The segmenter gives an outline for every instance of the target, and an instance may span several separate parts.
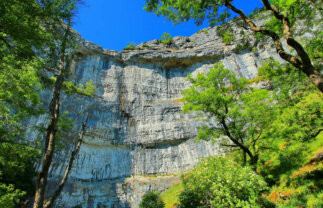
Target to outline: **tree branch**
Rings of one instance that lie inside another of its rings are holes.
[[[283,35],[284,33],[284,37],[287,41],[287,44],[293,48],[294,48],[304,64],[308,65],[312,65],[311,62],[311,61],[308,55],[305,51],[304,49],[293,37],[290,30],[290,22],[288,18],[279,12],[279,9],[275,6],[270,4],[268,0],[262,0],[263,4],[264,3],[266,10],[272,11],[276,19],[280,20],[283,24],[284,28]]]
[[[271,37],[275,43],[276,49],[278,54],[285,60],[289,62],[295,66],[299,67],[301,65],[301,61],[295,57],[287,53],[283,48],[280,38],[277,33],[274,32],[266,29],[263,27],[256,26],[254,22],[253,22],[245,15],[243,11],[238,9],[235,7],[230,3],[226,1],[225,6],[241,16],[241,17],[249,26],[252,31],[262,33]]]
[[[229,147],[239,147],[236,145],[230,145],[224,144],[220,144],[220,146]]]
[[[270,4],[268,0],[261,0],[264,4],[266,9],[274,12],[274,16],[283,23],[284,27],[284,36],[287,41],[287,44],[297,51],[297,53],[301,60],[294,56],[286,52],[283,48],[279,35],[275,31],[268,30],[263,27],[256,26],[244,13],[243,11],[238,9],[232,5],[230,0],[225,0],[224,6],[230,9],[234,12],[240,15],[240,16],[249,26],[251,30],[255,32],[259,32],[272,38],[275,44],[276,49],[281,58],[290,63],[295,67],[305,73],[309,78],[314,85],[323,93],[323,76],[319,72],[312,64],[310,59],[308,55],[304,49],[293,37],[290,31],[290,23],[288,18],[283,15],[279,12],[278,8]]]
[[[0,36],[0,39],[6,44],[9,49],[12,49],[12,45],[8,43],[6,39],[4,37]]]
[[[240,148],[244,151],[243,152],[247,153],[251,160],[252,161],[254,162],[255,157],[254,156],[248,148],[248,147],[245,146],[232,136],[226,123],[224,118],[222,117],[220,122],[223,127],[225,135],[228,136],[229,139]]]
[[[69,20],[68,26],[67,26],[62,40],[60,58],[60,67],[59,74],[56,80],[52,97],[49,108],[50,116],[50,121],[47,129],[44,154],[42,160],[42,166],[40,171],[37,176],[36,187],[33,208],[43,208],[44,200],[44,196],[47,183],[48,172],[51,164],[55,149],[56,136],[57,130],[57,123],[59,118],[60,112],[60,96],[66,72],[69,67],[70,61],[66,61],[65,57],[68,38],[70,34],[71,25]]]

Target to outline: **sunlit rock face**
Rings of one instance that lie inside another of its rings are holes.
[[[96,88],[95,97],[88,97],[80,95],[62,95],[62,111],[68,111],[70,117],[74,119],[75,127],[68,137],[63,138],[67,146],[62,152],[57,154],[51,170],[49,183],[48,192],[54,191],[64,171],[85,114],[89,112],[89,118],[85,140],[75,161],[66,186],[57,201],[55,207],[78,207],[87,208],[112,207],[119,208],[126,207],[137,208],[143,194],[148,191],[163,191],[179,181],[179,174],[193,168],[203,157],[222,153],[217,143],[213,145],[209,142],[195,142],[197,123],[192,115],[182,113],[181,91],[189,87],[186,77],[189,73],[207,72],[217,60],[222,60],[225,66],[235,72],[239,77],[254,78],[257,73],[257,69],[261,62],[270,57],[278,58],[271,44],[258,44],[253,52],[249,49],[239,50],[237,46],[242,41],[241,28],[232,23],[234,28],[235,39],[232,43],[225,45],[214,28],[195,34],[190,37],[175,37],[172,45],[165,45],[156,40],[140,44],[136,50],[118,52],[103,49],[98,46],[80,39],[81,45],[71,71],[70,79],[78,83],[85,83],[92,80]],[[51,92],[44,91],[41,97],[47,107],[51,97]],[[248,31],[244,31],[249,37],[250,46],[256,45],[255,40]],[[42,117],[29,121],[33,123],[43,123],[47,118]],[[29,135],[36,137],[36,133],[30,131]]]

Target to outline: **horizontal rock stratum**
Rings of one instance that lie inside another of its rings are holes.
[[[235,38],[232,42],[226,45],[217,34],[217,28],[208,28],[189,37],[174,37],[172,45],[165,45],[156,40],[151,41],[138,45],[135,50],[125,50],[120,52],[103,49],[96,45],[80,38],[81,45],[77,52],[77,56],[72,66],[70,79],[78,83],[85,83],[92,80],[96,88],[95,97],[88,97],[80,95],[63,95],[62,104],[62,111],[68,111],[70,116],[74,119],[75,126],[73,131],[61,141],[68,145],[61,153],[57,154],[50,172],[49,185],[49,192],[54,189],[62,176],[67,164],[67,160],[77,138],[77,133],[86,113],[90,113],[85,140],[75,161],[66,186],[56,203],[55,207],[76,207],[89,208],[110,207],[121,208],[126,207],[137,208],[143,194],[148,191],[162,191],[179,181],[179,175],[195,166],[202,157],[222,153],[217,144],[213,145],[209,142],[195,142],[197,123],[192,115],[182,113],[181,91],[189,86],[186,76],[190,73],[195,74],[208,71],[218,59],[224,62],[225,67],[235,72],[238,76],[250,79],[256,77],[258,65],[271,56],[279,59],[270,41],[266,44],[257,42],[250,32],[240,27],[233,21],[232,25]],[[40,96],[47,107],[51,96],[51,91],[43,91]],[[46,122],[47,117],[32,118],[29,123],[38,124]],[[37,132],[30,131],[28,136],[37,137]],[[248,47],[241,47],[242,44],[248,44]]]

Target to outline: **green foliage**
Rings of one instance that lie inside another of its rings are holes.
[[[303,73],[297,71],[289,64],[282,65],[276,61],[269,59],[260,67],[257,79],[248,81],[236,78],[233,73],[225,69],[217,63],[207,74],[198,74],[196,78],[188,77],[192,84],[191,88],[184,91],[184,112],[197,112],[201,119],[208,123],[198,130],[198,139],[202,139],[225,142],[226,137],[243,138],[242,144],[259,156],[256,171],[262,175],[271,187],[270,194],[266,196],[269,201],[261,200],[264,207],[272,207],[272,202],[277,207],[319,207],[323,205],[321,201],[323,184],[322,178],[323,170],[322,154],[323,150],[323,136],[322,132],[323,121],[321,117],[323,111],[322,94],[314,87]],[[198,195],[202,190],[188,190],[179,197],[184,207],[210,207],[201,203],[203,197],[209,198],[207,194]],[[272,91],[253,89],[248,85],[256,81],[264,81],[269,82]],[[236,151],[232,154],[238,163],[242,164],[244,160],[240,151]],[[206,169],[200,172],[206,174],[211,171]],[[195,183],[201,184],[201,180]],[[196,175],[195,172],[189,175]],[[211,190],[210,186],[206,190]]]
[[[151,48],[152,47],[146,44],[145,44],[141,47],[147,48]]]
[[[311,59],[314,66],[319,70],[321,70],[321,61],[323,56],[322,52],[323,48],[323,40],[322,23],[322,12],[321,5],[319,1],[312,1],[316,6],[311,5],[308,0],[291,0],[287,1],[281,0],[275,0],[270,2],[279,8],[280,12],[281,12],[289,18],[290,23],[291,27],[291,31],[294,36],[301,36],[306,33],[310,33],[314,37],[300,39],[298,40],[303,46]],[[282,36],[283,30],[284,32],[283,24],[275,18],[270,18],[270,20],[266,22],[265,27],[270,30],[274,31]],[[298,27],[301,23],[302,27]]]
[[[315,67],[322,70],[321,63],[322,65],[323,53],[323,31],[319,31],[317,32],[313,32],[311,33],[315,36],[313,38],[304,41],[306,50],[313,63]]]
[[[235,50],[240,51],[246,50],[250,50],[252,48],[249,43],[250,42],[246,42],[248,43],[238,44],[235,46]]]
[[[208,30],[206,29],[202,29],[197,32],[198,33],[204,32],[202,33],[207,34],[208,34]]]
[[[240,42],[235,45],[235,50],[237,51],[250,50],[254,49],[255,51],[256,47],[254,47],[250,44],[251,40],[249,39],[249,35],[244,32],[244,30],[241,30],[239,34],[243,36],[243,38]]]
[[[143,196],[142,200],[139,205],[139,208],[164,208],[165,206],[165,204],[157,193],[152,192],[148,192]]]
[[[36,52],[44,52],[45,46],[50,47],[54,45],[53,39],[58,31],[56,26],[59,21],[59,26],[61,29],[60,20],[64,22],[74,14],[71,8],[75,6],[77,0],[71,0],[63,1],[59,0],[29,1],[7,0],[0,2],[0,14],[1,12],[0,23],[1,27],[0,34],[0,57],[9,53],[14,54],[20,59],[27,59],[32,58],[36,55],[34,49],[39,50]]]
[[[231,43],[232,40],[234,40],[234,35],[230,33],[226,32],[224,32],[221,37],[222,41],[227,45]]]
[[[90,97],[94,96],[95,92],[95,87],[92,80],[89,81],[84,84],[86,85],[80,84],[76,85],[74,82],[70,81],[64,81],[63,84],[63,88],[64,88],[66,93],[69,94],[78,93],[76,94],[84,95]],[[52,76],[48,78],[46,77],[42,77],[44,83],[45,81],[47,86],[48,87],[53,87],[56,81],[56,77]]]
[[[18,54],[18,49],[10,51],[5,55],[1,53],[0,70],[0,159],[0,171],[2,174],[0,181],[0,207],[13,207],[13,203],[19,201],[19,198],[26,194],[31,196],[34,191],[34,184],[33,179],[36,174],[34,167],[34,162],[40,157],[40,153],[31,142],[25,140],[24,133],[26,128],[23,124],[29,117],[38,115],[44,112],[39,99],[39,93],[43,86],[39,77],[38,73],[42,65],[41,60],[29,56],[21,55],[21,53],[27,53],[28,48],[23,48]],[[20,42],[17,41],[17,48]]]
[[[19,190],[15,189],[13,185],[11,184],[7,185],[2,183],[0,183],[0,207],[7,208],[13,208],[17,202],[18,203],[19,203],[19,199],[23,196],[25,195],[25,193]]]
[[[257,16],[258,15],[262,12],[266,10],[265,9],[264,7],[262,8],[256,8],[251,12],[249,13],[248,17],[251,18],[255,19]]]
[[[321,179],[323,172],[323,161],[317,156],[323,153],[323,135],[321,132],[323,123],[321,116],[323,110],[322,95],[309,81],[305,75],[297,71],[290,65],[282,65],[273,60],[267,60],[259,70],[259,75],[261,80],[268,80],[272,86],[273,90],[273,95],[276,100],[275,107],[279,113],[265,132],[267,139],[268,151],[263,151],[259,161],[258,170],[272,186],[270,195],[267,197],[278,207],[320,207],[322,194],[323,183]]]
[[[8,0],[4,1],[0,1],[0,110],[0,170],[3,174],[0,180],[1,185],[0,198],[0,207],[12,207],[15,200],[17,203],[24,192],[29,197],[34,191],[34,184],[33,179],[35,176],[34,164],[40,156],[40,152],[37,148],[36,142],[25,139],[25,132],[27,127],[24,125],[29,118],[33,116],[38,116],[45,113],[39,98],[39,93],[45,86],[41,77],[44,68],[49,69],[57,69],[60,50],[59,43],[62,39],[63,32],[62,31],[62,23],[66,24],[74,13],[73,8],[78,1],[74,0],[29,1]],[[71,49],[75,46],[74,38],[70,38],[66,46]],[[64,58],[71,57],[71,53],[68,53]],[[36,128],[30,125],[28,128]]]
[[[203,2],[197,1],[175,0],[174,1],[152,0],[148,0],[145,6],[145,10],[149,12],[153,12],[159,16],[160,15],[164,16],[168,19],[174,22],[175,24],[188,21],[188,20],[193,19],[197,25],[201,25],[206,19],[208,20],[210,25],[213,26],[217,24],[226,22],[229,18],[231,16],[229,10],[224,6],[226,1],[222,0],[218,0],[214,1],[210,0],[202,1]],[[278,7],[280,11],[290,19],[292,26],[294,26],[297,20],[308,20],[304,23],[309,24],[313,24],[313,20],[320,21],[315,18],[317,10],[312,7],[308,0],[274,0],[269,3]],[[280,33],[284,30],[280,30],[283,24],[274,18],[270,18],[272,19],[266,24],[266,27]],[[249,17],[253,18],[256,14],[265,9],[261,8],[262,9],[256,9],[252,12],[251,12]],[[318,8],[320,7],[320,3],[316,3]],[[269,17],[273,17],[272,15]]]
[[[125,49],[124,47],[123,50],[135,50],[136,48],[136,44],[134,43],[129,43],[127,47],[126,45]]]
[[[171,44],[173,40],[171,35],[168,33],[164,32],[160,40],[160,42],[164,44],[169,45]]]
[[[275,16],[283,15],[283,17],[287,17],[290,28],[290,33],[292,38],[302,45],[308,52],[311,60],[315,66],[314,71],[318,72],[322,69],[321,65],[322,55],[321,51],[322,43],[322,8],[320,1],[298,0],[271,0],[273,1],[267,1],[266,11],[273,7],[279,14]],[[229,0],[213,0],[197,1],[175,0],[170,1],[158,0],[147,0],[145,7],[146,11],[161,15],[174,22],[175,24],[187,21],[193,19],[197,25],[201,25],[205,19],[208,19],[211,26],[225,22],[229,19],[230,15],[229,11],[239,13],[247,27],[249,20],[238,7],[236,9],[233,2]],[[283,32],[285,31],[283,22],[282,17],[278,18],[275,17],[274,12],[267,13],[261,18],[268,20],[263,26],[266,30],[258,31],[255,33],[261,33],[274,39],[273,32],[278,35],[280,40],[284,38]],[[233,37],[228,33],[231,31],[223,31],[228,34],[222,33],[219,35],[223,40],[225,44],[229,44]],[[314,41],[307,38],[304,40],[295,40],[307,31],[315,35]],[[296,46],[289,39],[288,44],[296,51]],[[297,64],[297,68],[307,74],[301,65],[303,64]],[[254,18],[253,16],[259,12],[259,9],[250,14],[250,18]],[[300,57],[305,52],[301,50],[297,50]],[[291,63],[293,62],[285,58],[283,59]],[[270,39],[261,39],[267,42]],[[301,24],[303,27],[296,27]]]
[[[213,66],[207,74],[198,74],[195,79],[189,74],[188,79],[192,84],[191,88],[183,91],[185,104],[183,108],[183,112],[197,112],[200,118],[207,123],[198,129],[198,139],[217,141],[224,145],[230,144],[232,141],[236,146],[238,141],[251,151],[254,157],[258,154],[259,149],[262,148],[263,131],[270,123],[275,115],[272,107],[273,103],[270,93],[266,90],[250,88],[248,85],[249,81],[243,78],[237,79],[235,74],[218,63]],[[249,155],[252,164],[254,159]],[[236,147],[241,149],[241,146]]]
[[[91,80],[85,84],[85,87],[83,84],[79,84],[77,85],[70,81],[65,81],[63,84],[64,89],[65,87],[65,92],[69,94],[76,93],[87,96],[92,97],[94,95],[95,91],[95,87],[92,82],[92,80]]]
[[[172,21],[176,24],[187,21],[193,19],[197,25],[201,25],[205,19],[208,19],[211,26],[224,22],[230,17],[230,13],[226,10],[222,8],[224,2],[223,0],[211,1],[202,1],[204,2],[194,1],[179,0],[173,1],[148,0],[145,6],[145,10],[149,12],[153,12],[158,15],[162,15],[168,18],[167,19]]]
[[[42,46],[43,42],[38,40],[48,37],[44,30],[43,26],[41,24],[40,20],[44,18],[45,20],[48,16],[44,13],[45,9],[35,1],[28,1],[9,0],[5,1],[0,1],[0,13],[2,14],[0,18],[1,31],[0,34],[0,58],[4,55],[9,51],[20,57],[29,58],[33,56],[34,54],[32,47],[38,47]]]
[[[204,34],[208,34],[208,30],[206,29],[204,29],[202,30]]]
[[[287,0],[289,1],[281,0],[275,0],[271,1],[271,3],[279,8],[279,11],[289,18],[291,24],[292,30],[292,32],[296,32],[295,29],[297,26],[297,21],[298,23],[301,19],[302,21],[303,27],[308,29],[312,27],[313,27],[313,25],[318,23],[319,24],[321,20],[321,18],[317,16],[318,12],[322,14],[322,11],[318,11],[319,9],[317,8],[321,6],[318,1],[316,3],[318,7],[317,7],[313,7],[309,2],[308,0]],[[283,26],[281,22],[279,22],[274,18],[273,18],[265,24],[268,29],[271,29],[280,34],[284,31],[280,30]]]
[[[3,62],[0,62],[0,68],[4,68],[0,72],[0,114],[3,119],[0,120],[0,142],[7,141],[13,141],[13,139],[21,134],[22,127],[20,122],[25,120],[28,116],[35,115],[41,112],[40,103],[38,96],[41,86],[40,80],[37,75],[40,65],[36,60],[24,60],[16,59],[15,55],[10,54],[3,58]]]
[[[209,157],[199,164],[199,166],[191,171],[183,180],[184,190],[180,195],[180,208],[187,208],[226,207],[261,207],[260,200],[262,192],[268,190],[268,188],[264,180],[249,167],[243,167],[228,158],[218,157]]]
[[[267,61],[263,63],[258,72],[259,79],[265,81],[269,81],[273,89],[274,93],[276,99],[280,100],[279,104],[281,103],[287,105],[295,103],[294,101],[299,101],[303,96],[295,96],[294,97],[295,93],[303,92],[307,91],[316,92],[315,87],[311,86],[310,82],[303,73],[300,72],[290,65],[289,64],[285,65],[281,65],[279,62],[272,59],[268,59]],[[301,95],[307,95],[305,94],[298,94]],[[289,100],[290,102],[285,103]]]
[[[271,182],[273,185],[268,199],[275,203],[277,207],[319,207],[323,204],[320,199],[322,195],[323,182],[321,178],[323,171],[323,161],[319,159],[319,154],[322,154],[323,150],[323,134],[320,134],[309,142],[296,142],[290,143],[286,142],[281,139],[275,142],[271,147],[277,151],[272,151],[265,154],[262,158],[264,163],[259,169],[260,172],[267,177],[267,181]]]
[[[0,182],[6,184],[14,184],[14,187],[23,191],[30,195],[33,194],[34,189],[34,185],[33,178],[36,174],[34,167],[34,163],[40,156],[40,151],[32,147],[27,146],[27,144],[19,143],[21,144],[13,143],[0,143],[0,169],[2,173],[2,178],[1,176]]]

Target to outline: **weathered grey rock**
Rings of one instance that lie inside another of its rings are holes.
[[[240,77],[255,78],[258,66],[269,57],[279,58],[271,44],[258,44],[256,54],[249,49],[237,50],[237,44],[242,42],[241,28],[234,26],[234,33],[236,38],[230,45],[225,45],[217,33],[215,28],[206,28],[207,32],[200,32],[189,37],[174,37],[173,46],[169,47],[156,40],[150,41],[139,45],[136,50],[118,52],[104,49],[92,43],[85,41],[80,38],[81,46],[77,53],[77,57],[71,69],[71,80],[83,84],[91,80],[96,88],[95,96],[91,98],[79,95],[62,95],[62,111],[68,111],[75,122],[75,127],[68,137],[63,138],[68,147],[61,153],[57,155],[51,170],[49,185],[49,192],[54,190],[58,181],[62,176],[82,121],[88,112],[90,116],[84,141],[70,174],[68,182],[56,204],[56,207],[72,207],[79,206],[83,208],[109,207],[130,207],[137,208],[143,194],[148,191],[157,190],[162,191],[168,188],[178,180],[178,176],[166,176],[161,175],[177,175],[194,167],[204,156],[222,153],[217,144],[213,145],[209,142],[203,142],[195,143],[197,123],[192,115],[182,113],[181,91],[189,87],[186,77],[189,73],[195,74],[208,71],[217,60],[222,60],[225,66],[235,72]],[[43,91],[41,97],[47,107],[51,97],[51,92]],[[46,122],[46,117],[32,118],[29,123],[38,124]],[[255,39],[250,36],[250,31],[244,31],[250,39],[250,45],[255,44]],[[36,138],[38,133],[31,129],[28,133],[30,137]],[[160,177],[146,177],[156,175]]]

